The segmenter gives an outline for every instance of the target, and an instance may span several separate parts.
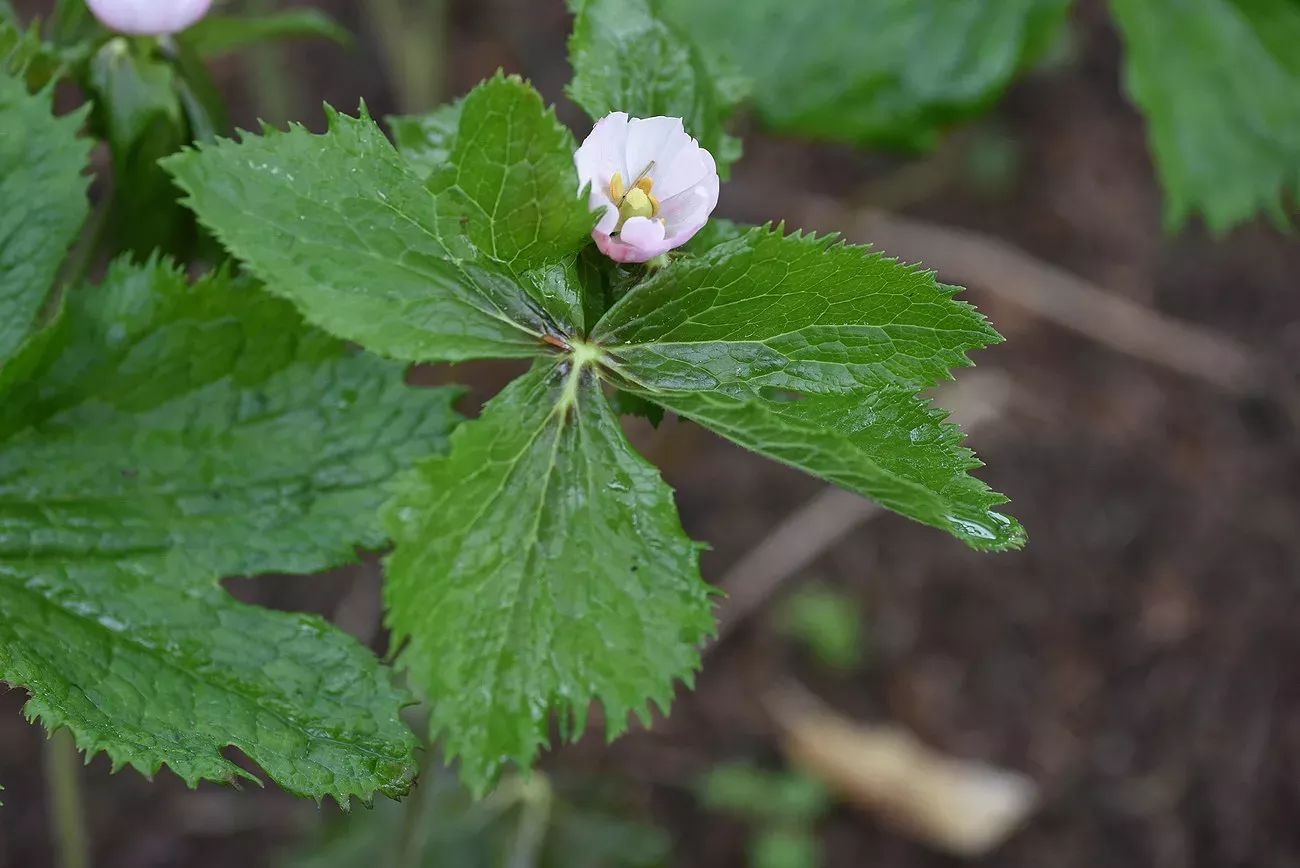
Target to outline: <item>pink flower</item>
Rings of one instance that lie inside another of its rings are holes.
[[[581,186],[590,183],[591,209],[605,208],[592,234],[600,250],[618,262],[644,262],[688,242],[704,225],[719,200],[719,180],[713,156],[685,132],[682,120],[674,117],[630,118],[624,112],[614,112],[599,121],[574,155]]]
[[[188,28],[204,16],[212,4],[212,0],[87,0],[88,5],[94,15],[107,27],[118,32],[131,35],[149,35],[154,36],[172,34]]]

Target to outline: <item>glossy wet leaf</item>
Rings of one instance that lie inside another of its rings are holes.
[[[563,261],[591,242],[591,231],[596,219],[580,186],[574,163],[575,141],[534,89],[518,78],[498,75],[473,90],[465,99],[460,114],[458,130],[446,162],[434,170],[427,184],[436,197],[446,234],[451,235],[458,229],[475,248],[517,274]],[[541,299],[552,317],[573,327],[574,301],[553,306],[545,295]]]
[[[977,549],[999,550],[1023,546],[1026,534],[1016,520],[992,509],[1007,500],[968,472],[983,465],[961,443],[963,436],[957,426],[943,422],[946,412],[930,408],[909,390],[881,390],[869,396],[818,396],[795,400],[774,400],[763,397],[739,399],[716,392],[643,392],[651,400],[722,435],[751,450],[823,478],[915,520],[945,530]]]
[[[592,338],[606,348],[609,367],[634,391],[755,451],[827,479],[909,517],[945,529],[977,548],[1014,548],[1024,543],[1020,525],[990,508],[1006,500],[967,473],[980,464],[961,444],[961,432],[918,397],[918,392],[949,376],[948,368],[969,364],[965,352],[1001,340],[979,313],[952,297],[957,290],[937,283],[933,275],[857,247],[760,228],[694,258],[678,261],[636,287],[607,313]]]
[[[727,241],[731,241],[751,231],[754,227],[750,225],[737,223],[731,220],[714,216],[678,251],[682,254],[698,256]]]
[[[1006,88],[1014,76],[1062,35],[1069,0],[804,0],[798,3],[787,0],[664,0],[664,14],[690,33],[707,52],[730,56],[753,81],[752,100],[764,123],[777,130],[826,140],[925,148],[935,145],[944,127],[955,119],[985,107]]]
[[[744,92],[722,57],[708,55],[694,43],[694,26],[677,27],[660,16],[652,0],[567,0],[575,19],[568,49],[574,76],[566,92],[595,121],[614,111],[623,111],[634,117],[672,116],[682,118],[687,132],[712,153],[724,178],[728,167],[740,154],[740,141],[727,134],[724,127]]]
[[[30,94],[25,80],[7,72],[0,63],[0,204],[0,328],[0,369],[35,329],[69,246],[73,243],[89,211],[86,193],[90,179],[83,174],[88,165],[92,142],[76,135],[85,118],[83,110],[57,118],[52,112],[52,89]]]
[[[427,176],[429,189],[438,196],[439,212],[448,235],[462,235],[477,251],[507,266],[521,286],[549,315],[548,333],[580,333],[583,329],[583,299],[572,256],[591,242],[591,231],[596,218],[580,188],[573,158],[576,143],[532,87],[517,77],[498,74],[462,99],[426,114],[388,119],[398,146],[415,171]]]
[[[641,396],[619,389],[614,389],[609,397],[611,406],[617,414],[635,416],[646,419],[656,429],[662,421],[665,414],[664,408]]]
[[[238,747],[287,790],[303,797],[370,798],[376,793],[397,797],[405,793],[415,772],[415,739],[397,715],[406,698],[390,684],[388,672],[366,649],[319,617],[271,611],[241,604],[215,585],[184,587],[190,571],[171,573],[166,558],[123,564],[108,560],[58,568],[0,562],[0,677],[31,692],[25,713],[49,728],[70,726],[80,749],[92,754],[105,750],[116,767],[128,765],[149,776],[164,764],[194,787],[201,780],[225,782],[254,777],[221,756],[226,745]]]
[[[571,139],[526,84],[500,75],[461,101],[429,115],[393,121],[399,154],[364,114],[355,119],[333,114],[324,136],[296,128],[203,148],[168,161],[203,221],[277,293],[333,332],[384,354],[417,361],[537,355],[541,359],[455,436],[452,454],[423,462],[403,479],[387,514],[396,546],[387,563],[386,601],[399,664],[431,704],[431,728],[472,788],[482,793],[509,763],[529,767],[548,742],[554,715],[565,737],[581,732],[591,702],[600,701],[612,736],[652,705],[667,706],[676,679],[689,679],[713,620],[695,545],[683,533],[667,487],[626,442],[614,409],[653,415],[668,407],[764,454],[814,473],[986,549],[1018,545],[1020,526],[990,509],[1004,500],[966,473],[979,463],[917,394],[966,363],[966,351],[1000,340],[981,317],[926,273],[857,248],[718,221],[660,271],[612,263],[589,243],[590,214],[576,188]],[[695,117],[717,142],[734,88],[703,88],[699,55],[642,3],[592,0],[576,3],[574,92],[594,114],[602,99],[631,101],[611,108]],[[617,386],[615,409],[602,391]]]
[[[714,390],[738,396],[755,395],[768,388],[819,394],[854,394],[891,386],[910,387],[913,392],[949,378],[948,369],[969,364],[965,352],[1002,340],[974,308],[952,298],[959,288],[938,285],[932,274],[854,245],[831,244],[829,239],[758,228],[697,258],[676,262],[638,285],[605,315],[591,338],[603,346],[646,388],[673,390]]]
[[[315,798],[402,794],[414,773],[414,738],[397,715],[406,695],[392,687],[387,671],[364,647],[315,616],[267,611],[235,602],[217,583],[218,576],[316,571],[356,559],[356,546],[378,547],[386,538],[376,516],[394,474],[447,443],[455,390],[415,390],[404,385],[402,366],[349,350],[342,342],[303,326],[289,304],[219,275],[190,288],[175,267],[114,265],[103,285],[73,292],[60,321],[27,347],[0,379],[5,414],[0,425],[0,677],[31,692],[27,713],[51,727],[70,726],[80,747],[151,774],[165,763],[189,783],[247,776],[220,754],[225,745],[237,746],[286,789]]]
[[[398,149],[419,176],[426,178],[436,169],[442,167],[448,162],[459,125],[464,102],[463,98],[422,114],[388,117],[386,121]]]
[[[187,202],[219,240],[264,280],[269,290],[294,302],[310,322],[383,355],[415,361],[531,356],[542,351],[537,336],[547,329],[545,313],[520,287],[507,267],[484,256],[470,256],[458,239],[464,228],[454,220],[439,219],[439,202],[364,111],[356,119],[329,110],[329,131],[318,136],[295,124],[286,132],[268,130],[261,136],[244,133],[241,142],[221,140],[163,161],[189,195]]]
[[[1166,197],[1165,223],[1173,229],[1199,213],[1213,230],[1223,231],[1263,210],[1284,223],[1286,197],[1300,194],[1300,13],[1300,5],[1290,0],[1192,0],[1186,3],[1163,0],[1112,0],[1111,6],[1125,42],[1125,82],[1128,93],[1146,115],[1150,142]]]
[[[508,761],[527,769],[548,742],[552,709],[560,717],[562,731],[577,735],[584,729],[589,702],[601,702],[611,738],[626,729],[631,714],[646,715],[649,702],[667,709],[676,679],[690,679],[699,661],[698,646],[714,627],[707,587],[698,576],[698,546],[684,535],[669,490],[654,468],[632,450],[589,368],[575,374],[570,363],[540,363],[487,404],[482,416],[454,433],[451,455],[424,463],[396,497],[391,513],[396,548],[387,561],[388,624],[403,647],[398,663],[431,703],[431,738],[441,738],[448,757],[458,759],[461,778],[476,792],[489,786]]]

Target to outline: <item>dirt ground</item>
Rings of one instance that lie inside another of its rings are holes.
[[[1300,446],[1294,406],[1266,395],[1236,395],[1122,355],[1021,311],[976,286],[967,294],[1009,338],[975,360],[1014,382],[1017,399],[969,440],[989,466],[979,475],[1008,496],[1031,536],[1023,553],[980,555],[938,532],[887,514],[874,519],[820,557],[806,575],[842,588],[858,599],[869,632],[869,662],[852,676],[828,676],[756,616],[710,653],[694,692],[680,691],[671,717],[606,747],[594,736],[547,759],[553,770],[606,774],[674,838],[676,867],[746,865],[744,827],[701,809],[688,786],[693,776],[724,759],[778,757],[773,728],[757,698],[763,687],[791,673],[848,715],[903,725],[936,748],[1022,770],[1043,787],[1045,803],[1020,834],[976,864],[1000,868],[1300,866]],[[1169,238],[1160,228],[1161,202],[1140,119],[1120,94],[1120,45],[1100,2],[1083,2],[1075,17],[1075,54],[1067,64],[1022,80],[978,130],[1009,142],[1013,169],[999,184],[979,183],[960,170],[890,203],[909,216],[985,232],[1170,316],[1210,327],[1247,344],[1291,385],[1300,332],[1300,242],[1259,223],[1214,240],[1195,227]],[[192,793],[168,775],[151,784],[129,771],[112,777],[102,756],[85,773],[96,864],[105,868],[264,866],[314,820],[317,810],[277,791],[204,786]],[[714,547],[704,558],[705,577],[715,579],[823,486],[694,428],[670,423],[656,433],[637,427],[635,437],[662,463],[689,533]],[[744,160],[723,192],[719,213],[752,222],[801,213],[809,196],[868,197],[902,165],[896,158],[771,139],[750,130]],[[499,66],[531,77],[548,98],[562,101],[567,21],[561,0],[452,2],[448,89],[460,93]],[[20,718],[21,692],[0,694],[0,868],[52,865],[41,775],[42,735]],[[299,116],[320,127],[319,100],[351,108],[363,95],[377,116],[396,108],[356,3],[336,0],[328,5],[363,38],[351,54],[326,46],[294,48],[289,68],[301,91]],[[936,868],[960,863],[882,829],[869,816],[845,806],[820,827],[831,868]],[[270,605],[334,614],[358,577],[374,590],[372,565],[327,576],[239,582],[240,595]],[[468,412],[505,382],[509,366],[466,366],[428,376],[472,382]],[[219,70],[241,123],[250,124],[258,105],[246,68],[234,63]],[[561,116],[582,131],[581,114],[563,101]]]

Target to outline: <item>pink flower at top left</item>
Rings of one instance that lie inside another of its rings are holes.
[[[207,12],[212,4],[212,0],[87,0],[87,4],[94,15],[108,28],[121,33],[132,35],[157,36],[176,33],[189,27],[201,19]]]

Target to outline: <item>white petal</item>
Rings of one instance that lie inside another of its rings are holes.
[[[644,217],[632,217],[624,224],[619,237],[626,243],[639,248],[650,249],[663,242],[666,234],[664,223],[658,220]]]
[[[702,184],[688,189],[661,203],[660,215],[666,223],[666,232],[670,235],[675,234],[680,228],[695,222],[702,223],[708,216],[716,199],[711,203],[707,188]]]
[[[682,148],[671,163],[664,166],[662,171],[656,176],[654,191],[661,201],[674,196],[683,191],[698,185],[709,175],[716,177],[716,164],[708,151],[701,147],[692,138],[687,147]]]
[[[603,206],[605,210],[596,227],[596,231],[607,235],[613,232],[619,220],[617,206],[608,196],[609,185],[614,173],[620,173],[627,184],[627,169],[624,161],[628,134],[628,115],[622,112],[615,112],[599,120],[575,153],[575,163],[581,187],[591,183],[589,199],[591,209],[596,210]]]
[[[627,183],[627,168],[625,158],[629,130],[627,113],[615,112],[599,120],[575,153],[575,163],[581,183],[591,182],[595,186],[608,187],[609,181],[614,173],[621,173]]]
[[[187,28],[198,21],[209,9],[213,0],[86,0],[92,12],[106,27],[119,32],[134,35],[160,35],[176,33]]]
[[[626,222],[619,235],[611,238],[596,237],[598,245],[604,253],[617,261],[624,262],[644,262],[669,251],[674,245],[665,236],[664,224],[660,220],[641,217],[633,217]]]
[[[647,218],[636,217],[628,222],[640,221],[633,226],[632,236],[638,243],[634,244],[624,240],[623,235],[610,237],[596,234],[595,239],[600,250],[615,261],[640,263],[647,261],[670,250],[675,245],[662,237],[661,226],[657,221],[651,221]],[[653,223],[654,226],[645,227],[642,223]],[[653,227],[660,226],[660,231]]]
[[[631,175],[625,179],[629,185],[654,161],[654,166],[648,174],[658,184],[658,170],[672,162],[680,151],[691,139],[686,135],[681,118],[663,117],[654,117],[643,119],[634,119],[629,122],[626,152],[626,163]]]

